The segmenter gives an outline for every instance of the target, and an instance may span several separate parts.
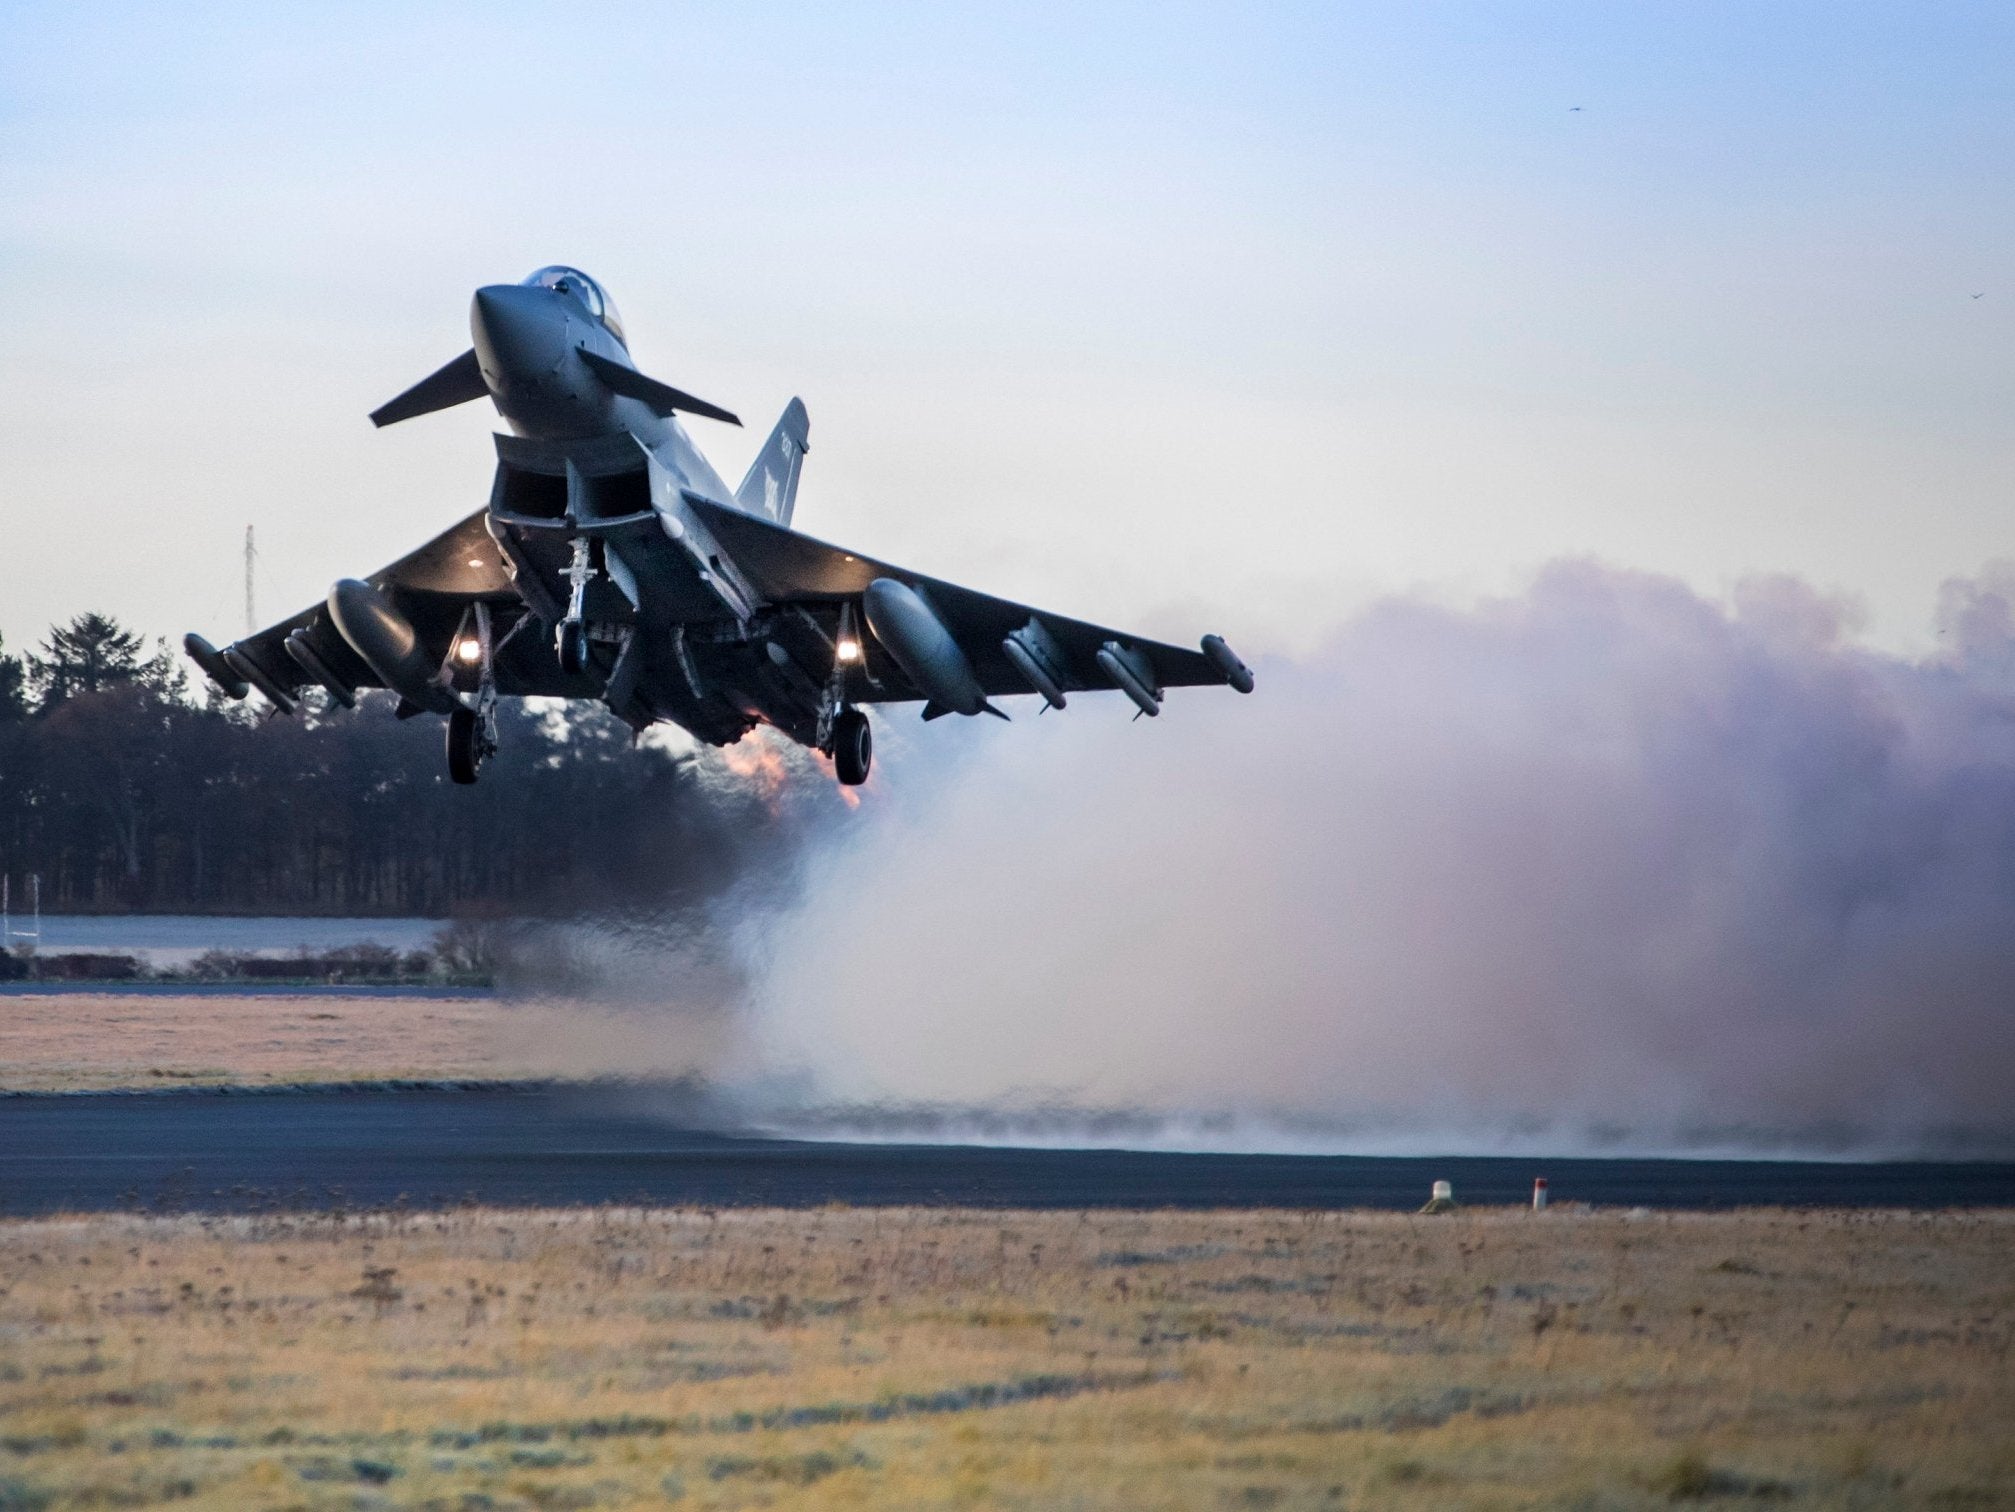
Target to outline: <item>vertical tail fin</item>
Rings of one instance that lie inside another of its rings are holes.
[[[792,398],[736,492],[736,503],[745,511],[766,517],[781,525],[789,526],[803,460],[808,448],[808,413],[801,399]]]

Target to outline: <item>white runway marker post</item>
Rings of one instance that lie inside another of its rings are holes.
[[[1534,1212],[1540,1212],[1546,1209],[1548,1202],[1548,1179],[1543,1177],[1539,1177],[1534,1180],[1531,1206]]]

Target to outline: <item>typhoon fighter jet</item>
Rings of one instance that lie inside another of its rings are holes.
[[[1155,716],[1168,686],[1220,684],[1250,693],[1254,675],[1216,635],[1189,651],[1016,604],[826,544],[791,527],[809,430],[806,406],[792,399],[738,488],[730,490],[692,442],[679,415],[739,425],[736,415],[639,371],[615,306],[598,282],[572,267],[546,266],[519,283],[479,288],[471,309],[472,347],[371,414],[380,427],[474,400],[490,399],[510,429],[495,436],[497,465],[487,505],[371,577],[338,580],[324,601],[221,649],[190,633],[185,650],[229,698],[256,689],[282,714],[311,686],[348,708],[361,688],[384,687],[399,696],[398,715],[445,715],[447,768],[455,783],[470,783],[497,746],[497,699],[528,696],[600,700],[636,731],[669,720],[708,744],[727,745],[764,723],[829,756],[841,784],[865,781],[873,749],[864,705],[923,701],[922,716],[1000,714],[993,698],[1033,693],[1058,710],[1077,691],[1114,690]]]

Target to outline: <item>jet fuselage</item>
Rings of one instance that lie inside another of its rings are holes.
[[[466,783],[495,745],[499,696],[597,699],[635,729],[670,720],[708,744],[729,744],[764,723],[831,757],[843,784],[865,780],[872,751],[865,704],[923,700],[923,716],[1002,714],[993,697],[1032,692],[1058,710],[1075,690],[1117,689],[1145,715],[1159,714],[1165,686],[1219,682],[1250,692],[1252,675],[1216,636],[1192,652],[1043,612],[845,551],[790,528],[809,424],[803,403],[792,400],[732,492],[679,423],[681,412],[740,425],[734,414],[639,371],[607,291],[578,269],[552,265],[519,283],[482,286],[470,304],[471,348],[372,413],[382,426],[485,397],[505,420],[488,507],[366,580],[339,580],[323,603],[220,650],[191,633],[188,652],[229,697],[257,688],[283,713],[311,683],[346,705],[369,684],[398,692],[401,714],[446,714],[450,775]]]

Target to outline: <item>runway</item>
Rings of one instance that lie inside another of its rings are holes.
[[[1256,1155],[815,1142],[683,1129],[626,1108],[604,1088],[531,1088],[64,1095],[0,1098],[0,1213],[20,1216],[79,1210],[209,1211],[456,1204],[559,1206],[613,1203],[696,1206],[945,1204],[1045,1208],[1268,1207],[1417,1209],[1435,1179],[1453,1180],[1458,1199],[1475,1205],[1525,1202],[1535,1175],[1549,1178],[1554,1201],[1681,1210],[1761,1205],[1924,1208],[2015,1205],[2015,1164]]]

